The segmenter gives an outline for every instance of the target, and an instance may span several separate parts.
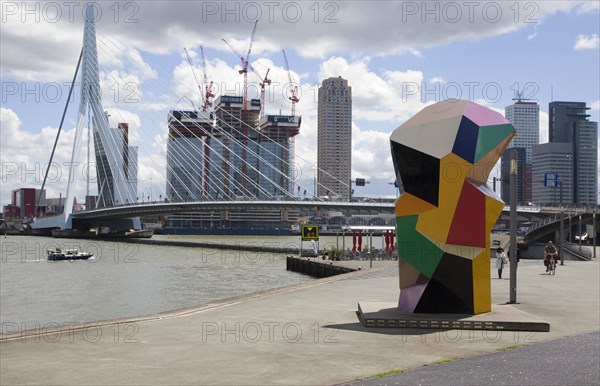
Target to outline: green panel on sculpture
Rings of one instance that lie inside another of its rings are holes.
[[[400,257],[419,270],[422,274],[428,278],[432,276],[444,252],[428,239],[420,233],[416,231],[416,223],[419,217],[415,215],[411,216],[398,216],[396,222],[397,235],[399,235],[398,242],[398,252]]]
[[[495,164],[515,133],[513,126],[501,115],[492,110],[468,101],[443,101],[427,107],[394,131],[390,137],[395,173],[405,183],[405,190],[396,201],[396,225],[398,240],[399,269],[407,271],[399,274],[401,291],[398,306],[404,312],[473,314],[491,311],[490,261],[488,256],[490,224],[494,223],[499,215],[499,204],[495,195],[485,184],[491,170],[480,163],[482,159],[491,165]],[[478,175],[469,177],[476,168]],[[413,205],[426,201],[429,205]],[[460,253],[467,247],[469,253]],[[422,149],[429,149],[426,155]],[[409,193],[408,199],[402,198]]]
[[[475,162],[477,162],[492,150],[498,146],[501,142],[512,134],[514,135],[514,127],[510,124],[501,124],[503,125],[484,126],[480,127],[475,155]]]

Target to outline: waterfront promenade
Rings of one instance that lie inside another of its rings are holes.
[[[145,318],[111,322],[82,329],[73,328],[45,336],[20,336],[0,343],[0,383],[89,384],[329,384],[361,379],[392,370],[407,370],[446,361],[459,359],[592,331],[600,329],[600,266],[597,260],[590,262],[569,261],[558,267],[556,276],[545,275],[542,262],[524,260],[518,266],[518,308],[550,323],[550,332],[466,331],[367,329],[360,325],[355,314],[358,301],[396,301],[398,294],[397,268],[388,266],[326,278],[308,283]],[[504,280],[492,279],[492,307],[503,307],[509,296],[508,271]],[[562,367],[556,366],[552,371],[560,372]],[[515,383],[526,382],[515,378]]]

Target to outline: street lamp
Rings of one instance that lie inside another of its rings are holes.
[[[581,244],[582,242],[583,235],[582,228],[582,216],[583,215],[579,214],[579,248],[579,252],[581,252],[582,248]]]
[[[560,239],[559,246],[559,252],[561,264],[561,266],[564,266],[564,254],[563,250],[564,246],[563,240],[564,242],[564,208],[561,201],[560,208],[560,228],[559,235]]]
[[[585,193],[585,203],[588,204],[590,203],[590,192],[589,181],[590,169],[588,168],[579,168],[577,169],[581,172],[582,169],[585,170],[586,176],[586,183],[585,190],[579,189],[581,191]],[[592,148],[588,146],[584,146],[580,149],[583,150],[587,150]],[[580,200],[580,203],[583,203],[583,200]]]

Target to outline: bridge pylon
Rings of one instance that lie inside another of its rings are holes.
[[[97,4],[92,3],[86,5],[83,40],[83,46],[81,59],[80,83],[81,89],[75,136],[70,160],[64,211],[60,216],[36,218],[31,227],[35,229],[53,228],[68,229],[73,229],[73,204],[75,195],[80,154],[84,129],[84,120],[89,112],[92,127],[87,129],[93,130],[94,144],[96,155],[96,169],[99,199],[102,198],[103,206],[113,206],[117,204],[134,204],[137,200],[137,165],[134,179],[129,163],[129,151],[127,147],[127,133],[122,130],[114,130],[109,127],[108,117],[102,105],[100,84],[95,25]],[[141,223],[139,217],[124,219],[118,223],[110,225],[117,229],[141,229]],[[91,227],[100,225],[87,223],[86,226]]]

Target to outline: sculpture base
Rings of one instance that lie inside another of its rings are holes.
[[[454,314],[443,314],[407,313],[399,310],[396,303],[388,302],[358,302],[357,316],[363,326],[368,327],[428,329],[492,330],[549,332],[551,324],[536,317],[509,304],[505,304],[493,306],[491,312],[476,315]]]

